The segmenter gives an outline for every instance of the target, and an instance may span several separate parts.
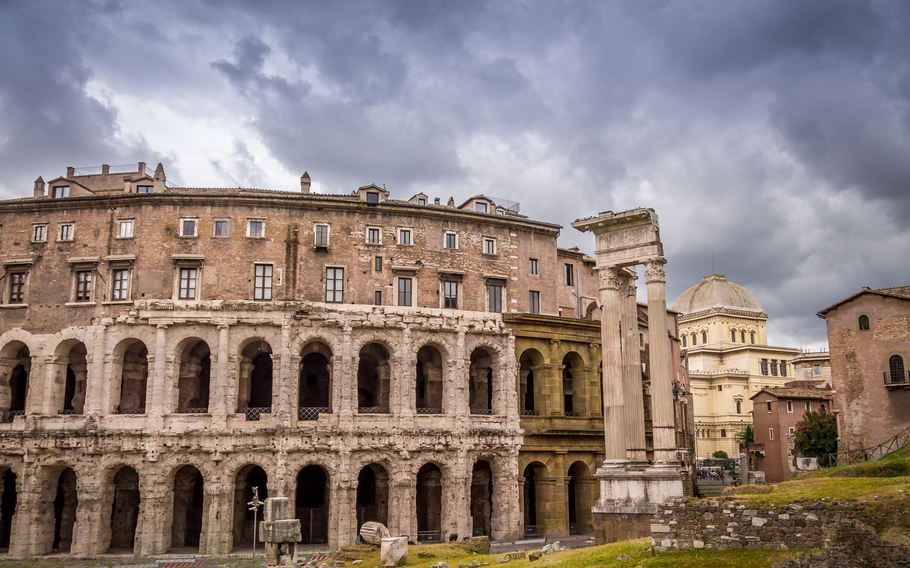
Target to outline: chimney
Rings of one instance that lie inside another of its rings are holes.
[[[454,197],[450,197],[447,203],[447,206],[450,207],[455,207]]]
[[[102,164],[102,175],[110,174],[109,173],[110,166],[107,164]]]
[[[72,178],[74,175],[74,171],[75,173],[74,167],[67,167],[66,177],[68,178]]]
[[[138,162],[138,172],[139,176],[145,175],[146,173],[146,163],[144,162]]]
[[[33,197],[38,198],[45,197],[45,183],[42,177],[38,176],[40,177],[35,180],[34,187],[34,192]]]
[[[438,197],[437,196],[434,200],[434,205],[440,205],[440,198]]]
[[[159,162],[156,168],[154,175],[154,187],[153,189],[154,193],[164,193],[166,189],[165,186],[166,177],[164,171],[163,165]]]
[[[310,194],[311,179],[307,171],[301,176],[300,180],[301,192],[303,194]]]

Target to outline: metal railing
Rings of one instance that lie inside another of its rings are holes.
[[[358,414],[390,414],[391,412],[389,407],[373,406],[371,407],[358,407]]]
[[[539,415],[539,411],[535,410],[530,410],[526,409],[521,411],[521,415],[524,416],[535,416]]]
[[[117,408],[114,413],[122,415],[145,415],[145,408],[131,409],[121,409]]]
[[[298,420],[303,421],[308,421],[317,420],[320,414],[331,414],[332,412],[331,408],[327,407],[299,407],[297,413]]]
[[[863,462],[877,460],[910,445],[910,428],[907,428],[882,443],[872,447],[855,450],[848,450],[836,453],[836,464],[839,466],[849,465]]]
[[[569,534],[572,535],[581,534],[581,525],[578,523],[569,523]]]
[[[910,390],[910,370],[906,370],[902,376],[893,377],[889,371],[884,371],[883,374],[884,384],[889,390],[894,387],[902,387]]]
[[[259,421],[262,415],[271,413],[271,407],[250,407],[245,410],[245,417],[246,421]]]
[[[417,538],[418,542],[425,543],[442,543],[444,538],[443,531],[439,530],[433,531],[417,531]]]
[[[71,409],[64,409],[60,411],[59,410],[58,414],[63,415],[81,415],[82,411],[81,410]]]
[[[543,525],[526,525],[524,531],[524,536],[541,536],[543,529]]]
[[[176,413],[187,414],[208,414],[208,407],[200,407],[198,408],[190,408],[178,409]]]
[[[485,409],[471,408],[469,412],[473,415],[485,415],[489,416],[494,414],[493,409]]]
[[[439,415],[444,414],[443,408],[423,408],[419,407],[416,409],[418,415]]]
[[[570,411],[565,411],[564,414],[567,417],[576,417],[578,416],[578,412]]]

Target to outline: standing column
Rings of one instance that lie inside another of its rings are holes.
[[[648,301],[648,316],[650,343],[650,355],[652,418],[654,437],[654,457],[656,465],[677,465],[675,442],[675,432],[671,369],[671,352],[668,334],[665,288],[665,271],[663,266],[667,261],[660,257],[646,262],[646,277]]]
[[[149,427],[151,431],[160,431],[163,427],[163,414],[169,410],[165,406],[169,398],[169,387],[167,379],[167,364],[168,360],[166,346],[166,331],[168,326],[164,324],[157,324],[156,345],[154,359],[154,373],[151,377],[152,383],[150,391],[151,395],[146,402],[146,413],[149,417]]]
[[[218,429],[225,429],[231,391],[230,387],[229,352],[229,325],[223,323],[218,325],[219,335],[217,350],[217,357],[214,380],[210,381],[210,412],[213,416],[213,425]]]
[[[641,464],[647,463],[644,415],[644,407],[640,350],[640,339],[638,325],[638,313],[635,282],[636,276],[625,271],[620,280],[622,301],[621,312],[623,347],[622,353],[623,363],[624,418],[627,436],[627,456],[630,461]]]
[[[605,464],[623,465],[626,461],[626,443],[625,436],[621,337],[620,331],[621,319],[620,315],[621,301],[618,268],[611,267],[599,270],[601,304],[602,302],[603,375],[604,423],[605,445]]]
[[[90,376],[87,377],[85,402],[83,413],[90,415],[97,415],[103,412],[104,393],[110,389],[105,383],[105,369],[109,361],[109,357],[105,355],[106,324],[94,326],[94,332],[90,370]]]

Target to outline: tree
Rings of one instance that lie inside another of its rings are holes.
[[[729,458],[728,454],[724,451],[722,450],[718,450],[713,453],[713,457],[717,459],[729,459]]]
[[[805,457],[817,457],[821,467],[831,466],[837,450],[837,429],[836,416],[821,409],[805,414],[795,428],[794,437],[795,448],[798,455]]]
[[[754,431],[754,427],[750,424],[744,427],[737,432],[736,438],[741,446],[747,448],[749,444],[755,443]]]

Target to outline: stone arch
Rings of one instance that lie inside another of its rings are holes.
[[[258,420],[260,415],[270,413],[272,409],[275,364],[273,360],[271,344],[261,336],[247,338],[239,345],[240,365],[238,386],[237,413],[247,413],[247,420]]]
[[[444,515],[443,486],[443,472],[439,465],[431,461],[421,466],[416,475],[416,498],[417,536],[418,540],[441,541]]]
[[[570,351],[562,358],[562,373],[561,390],[563,397],[563,408],[566,416],[584,416],[585,402],[585,386],[588,370],[583,357],[578,352]]]
[[[570,465],[567,472],[568,479],[566,488],[567,514],[569,534],[591,534],[593,530],[593,517],[592,508],[595,502],[595,485],[589,464],[582,460],[577,460]]]
[[[546,377],[545,368],[545,359],[539,350],[535,348],[526,348],[519,357],[519,410],[521,415],[538,415],[544,402],[545,382]]]
[[[469,406],[471,414],[484,414],[489,415],[494,414],[493,396],[494,392],[494,383],[496,375],[495,369],[498,361],[498,351],[494,351],[485,345],[475,347],[470,353],[469,382]]]
[[[546,489],[542,487],[542,481],[549,478],[549,471],[546,465],[538,461],[533,461],[524,468],[522,475],[524,481],[523,488],[523,494],[524,532],[525,536],[541,536],[545,534],[545,515],[544,506],[547,502],[546,495]]]
[[[132,466],[123,465],[115,470],[110,470],[110,486],[112,490],[108,551],[127,550],[132,551],[136,544],[136,534],[140,504],[139,474]]]
[[[12,532],[12,527],[15,521],[19,498],[18,494],[20,489],[19,484],[20,477],[12,468],[4,465],[0,465],[0,552],[8,551],[10,547]]]
[[[436,343],[430,342],[421,346],[418,350],[415,357],[416,362],[415,383],[415,406],[417,414],[443,414],[445,397],[445,377],[444,352]]]
[[[57,414],[82,414],[85,406],[89,362],[91,358],[84,340],[86,335],[83,328],[71,328],[55,335],[53,339],[58,339],[55,343],[48,342],[45,351],[46,366],[45,371],[47,383],[52,386],[46,404],[50,411]]]
[[[209,408],[212,368],[212,353],[210,345],[207,341],[196,336],[188,336],[178,342],[174,349],[176,380],[172,383],[176,396],[176,413],[207,413]]]
[[[358,353],[357,388],[357,404],[359,413],[390,413],[390,406],[392,367],[391,362],[391,352],[384,343],[374,341],[363,344]]]
[[[75,533],[76,515],[78,507],[77,480],[76,473],[72,467],[54,468],[59,471],[53,483],[53,494],[52,505],[54,526],[51,547],[51,551],[68,552],[73,548]]]
[[[472,519],[472,536],[488,536],[492,538],[492,522],[494,507],[494,486],[493,459],[484,456],[476,459],[472,465],[470,499],[470,512]]]
[[[313,420],[317,418],[320,412],[332,412],[334,384],[333,386],[334,354],[329,344],[317,339],[311,339],[300,347],[300,355],[298,369],[298,420]]]
[[[192,549],[200,550],[202,544],[205,521],[205,513],[208,504],[205,494],[205,482],[202,472],[195,465],[187,464],[173,469],[173,497],[171,521],[171,550]]]
[[[260,501],[265,501],[269,497],[268,482],[268,475],[263,467],[253,463],[249,463],[238,469],[234,477],[234,500],[232,530],[232,542],[235,550],[243,547],[252,546],[254,529],[254,513],[247,504],[254,498],[254,488],[258,488],[258,497]],[[259,510],[258,516],[260,519],[263,511]]]
[[[29,408],[28,401],[28,393],[31,385],[32,353],[27,344],[17,339],[11,339],[0,348],[0,422],[12,422],[15,417],[24,415]]]
[[[295,506],[296,516],[301,523],[302,544],[327,544],[329,540],[329,534],[331,503],[331,486],[329,472],[318,464],[308,464],[299,470],[296,477]]]
[[[382,463],[371,462],[361,468],[358,473],[355,506],[358,532],[360,526],[369,521],[379,522],[388,526],[388,507],[390,499],[390,491],[391,481],[389,471]]]
[[[148,399],[149,355],[148,345],[139,338],[127,337],[122,339],[117,343],[112,351],[111,368],[111,383],[110,412],[122,414],[145,414]]]

